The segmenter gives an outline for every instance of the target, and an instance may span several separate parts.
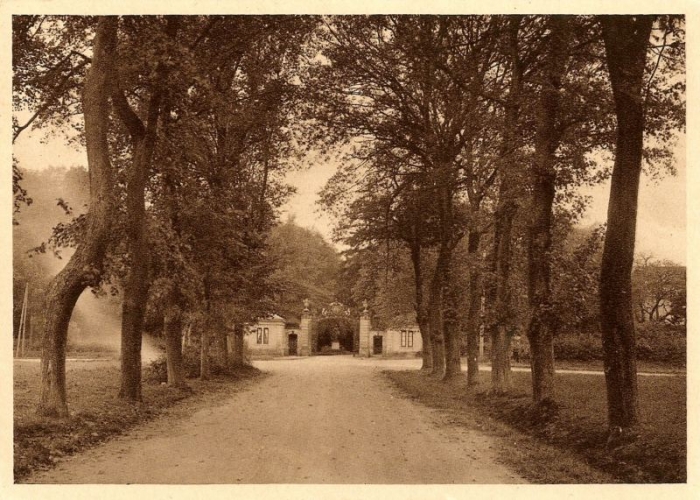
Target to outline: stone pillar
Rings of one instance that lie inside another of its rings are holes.
[[[307,308],[302,313],[300,323],[300,329],[297,340],[297,348],[299,356],[309,356],[312,354],[311,341],[311,315]]]
[[[364,357],[370,357],[372,345],[371,346],[370,331],[371,327],[369,313],[365,310],[362,314],[360,318],[359,331],[359,356]]]

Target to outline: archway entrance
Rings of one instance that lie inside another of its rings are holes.
[[[314,322],[314,338],[315,340],[314,351],[319,354],[329,354],[352,353],[354,348],[355,327],[352,320],[347,317],[322,317]]]

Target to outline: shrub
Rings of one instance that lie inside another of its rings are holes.
[[[601,339],[599,335],[585,333],[583,334],[574,334],[558,335],[554,340],[554,353],[555,359],[562,360],[575,360],[584,361],[599,360],[603,358],[603,353]]]
[[[686,326],[670,325],[658,322],[644,322],[636,325],[637,339],[637,358],[641,360],[664,362],[685,366],[686,362]]]
[[[186,378],[198,378],[200,375],[201,362],[199,346],[186,346],[183,350],[183,366]],[[167,362],[165,354],[147,365],[145,379],[155,383],[167,382]],[[210,352],[209,358],[211,375],[216,376],[228,375],[232,373],[231,367],[222,366],[218,359]]]
[[[167,382],[167,363],[165,355],[162,355],[149,363],[146,368],[144,375],[144,380],[148,382],[157,383],[162,383]]]
[[[676,365],[685,366],[686,360],[686,326],[679,326],[669,325],[657,322],[644,322],[636,325],[637,347],[637,359],[645,361],[669,363]],[[554,349],[555,359],[562,360],[590,361],[603,359],[602,343],[600,334],[585,333],[577,334],[559,334],[554,341]]]

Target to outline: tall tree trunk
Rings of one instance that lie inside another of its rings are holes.
[[[233,340],[234,338],[232,361],[233,366],[241,366],[246,364],[244,353],[244,329],[243,325],[238,323],[234,325],[234,331]]]
[[[494,326],[491,332],[491,359],[492,363],[491,378],[491,392],[498,394],[506,392],[510,389],[511,385],[510,345],[510,336],[506,326],[498,324]]]
[[[436,268],[431,284],[428,312],[429,330],[430,339],[432,346],[432,364],[431,375],[443,377],[445,368],[445,343],[442,317],[443,305],[443,293],[442,272]],[[440,259],[438,259],[438,266],[440,266]]]
[[[480,285],[481,277],[480,266],[478,254],[479,245],[481,237],[481,232],[471,228],[468,238],[469,272],[469,299],[467,323],[466,327],[467,343],[467,380],[469,386],[474,386],[479,384],[479,336],[481,301]]]
[[[518,208],[516,203],[513,184],[514,178],[512,172],[505,172],[499,191],[499,200],[496,215],[492,269],[495,282],[494,286],[490,287],[489,301],[492,307],[490,325],[492,371],[491,375],[493,392],[498,393],[504,392],[510,388],[510,338],[513,320],[512,302],[510,290],[510,269],[512,257],[512,231],[513,221]]]
[[[439,158],[445,152],[441,152],[437,155],[439,168],[434,172],[434,180],[436,184],[436,201],[438,205],[439,231],[439,247],[437,261],[431,286],[430,311],[430,332],[434,342],[433,347],[433,374],[443,379],[450,378],[460,373],[460,366],[459,349],[454,349],[459,341],[456,325],[456,301],[454,295],[455,291],[451,282],[451,265],[453,250],[459,240],[454,223],[452,182],[453,184],[453,171],[451,162]]]
[[[513,313],[510,292],[510,268],[512,256],[512,228],[514,219],[518,209],[517,198],[518,185],[517,172],[517,155],[513,153],[519,149],[518,129],[523,71],[522,63],[519,57],[518,41],[520,24],[522,16],[512,16],[509,20],[508,47],[511,61],[511,81],[505,109],[505,121],[501,156],[500,183],[495,218],[494,242],[492,268],[495,286],[490,287],[490,292],[487,296],[492,310],[489,329],[491,338],[492,384],[492,391],[498,393],[506,391],[510,388],[510,356],[509,347]]]
[[[187,387],[183,362],[182,345],[182,333],[183,329],[182,318],[182,312],[175,304],[171,304],[166,310],[164,317],[164,332],[166,344],[166,353],[168,385],[174,387]]]
[[[127,168],[126,223],[127,245],[130,261],[129,271],[124,290],[124,299],[122,308],[121,343],[121,385],[118,397],[137,401],[141,400],[141,362],[142,332],[149,286],[149,253],[146,239],[145,216],[145,193],[146,173],[150,160],[150,155],[146,148],[146,141],[138,141],[133,160]]]
[[[550,16],[551,36],[546,57],[538,110],[536,117],[535,158],[531,184],[531,203],[528,230],[528,287],[529,321],[527,333],[530,346],[533,395],[533,401],[539,405],[553,402],[555,397],[553,337],[554,333],[554,319],[552,315],[550,257],[552,238],[552,217],[556,185],[555,154],[559,145],[561,133],[557,125],[560,105],[559,93],[566,68],[567,46],[567,18],[563,16]]]
[[[461,336],[459,328],[457,292],[453,284],[453,279],[449,270],[444,280],[445,293],[444,304],[443,325],[445,341],[445,372],[442,380],[453,379],[461,375]]]
[[[129,271],[124,290],[124,300],[122,308],[121,351],[121,385],[118,397],[131,400],[141,400],[141,359],[142,333],[149,286],[149,251],[146,234],[145,188],[155,148],[167,68],[164,64],[157,64],[154,84],[155,88],[148,103],[146,121],[145,125],[131,107],[119,85],[119,74],[115,73],[117,79],[113,96],[114,107],[131,136],[133,146],[133,157],[127,168],[126,203],[126,230],[127,248],[130,260]],[[179,21],[177,16],[168,16],[166,32],[171,37],[175,36]]]
[[[634,252],[639,185],[641,170],[644,124],[643,83],[646,54],[654,18],[650,16],[601,16],[607,63],[614,97],[617,120],[617,139],[608,210],[608,218],[602,260],[599,292],[600,296],[602,339],[607,392],[609,428],[629,429],[638,423],[638,402],[635,331],[634,327],[631,282]]]
[[[210,322],[205,320],[201,333],[200,366],[200,380],[206,380],[211,378],[211,370],[209,356],[209,350],[210,337],[209,332]]]
[[[210,331],[212,322],[211,317],[211,286],[208,274],[204,278],[204,298],[206,306],[205,309],[205,317],[202,323],[200,351],[200,380],[208,380],[211,376],[210,362],[209,357]]]
[[[68,416],[68,410],[66,398],[65,351],[69,321],[76,302],[86,287],[99,284],[111,226],[111,219],[116,211],[115,178],[110,160],[107,136],[109,123],[109,103],[112,63],[115,56],[117,21],[115,17],[102,17],[98,22],[94,43],[92,62],[86,76],[83,94],[83,108],[85,124],[85,135],[90,181],[90,199],[85,233],[75,252],[63,270],[51,281],[46,294],[46,317],[42,334],[41,391],[38,413],[45,416]]]
[[[222,324],[217,322],[217,328],[215,332],[216,336],[216,340],[218,355],[218,361],[221,367],[225,369],[229,367],[229,359],[227,345],[227,334],[225,329]]]
[[[422,362],[421,371],[431,371],[433,366],[432,351],[432,344],[430,340],[429,323],[427,316],[423,286],[423,279],[421,255],[421,244],[414,238],[410,243],[411,258],[414,270],[415,302],[416,319],[419,327],[422,341]]]

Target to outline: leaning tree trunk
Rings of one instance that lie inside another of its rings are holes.
[[[169,386],[183,388],[187,386],[183,361],[182,346],[182,334],[183,330],[182,317],[182,313],[180,309],[172,305],[167,307],[163,318],[164,322],[164,332],[166,348],[167,376],[167,382]]]
[[[639,185],[641,170],[644,124],[643,85],[646,53],[654,18],[650,16],[601,16],[607,63],[614,97],[617,120],[617,138],[609,201],[607,226],[601,266],[600,289],[601,324],[607,392],[609,427],[613,429],[628,429],[638,423],[638,401],[635,335],[631,283],[634,252]]]
[[[90,199],[85,232],[80,244],[66,266],[51,282],[46,293],[46,318],[42,334],[41,393],[38,409],[39,414],[47,416],[68,416],[65,380],[65,352],[69,321],[76,302],[86,287],[99,283],[110,233],[111,219],[116,211],[115,180],[108,149],[109,103],[112,62],[115,54],[117,22],[115,17],[101,17],[97,25],[91,66],[86,75],[83,94],[83,109],[85,124],[85,137],[90,179]]]
[[[531,183],[531,202],[527,244],[528,254],[528,287],[529,321],[527,333],[530,346],[530,356],[532,375],[533,398],[534,404],[541,405],[553,402],[555,397],[553,337],[554,333],[554,318],[552,314],[550,258],[554,199],[556,186],[555,157],[561,133],[557,126],[560,104],[560,89],[566,68],[567,34],[567,19],[563,16],[550,16],[550,22],[552,26],[551,37],[545,62],[544,77],[536,119],[535,160]]]
[[[467,382],[469,386],[474,386],[479,384],[479,334],[481,303],[480,282],[481,278],[480,265],[478,254],[481,233],[476,230],[471,229],[468,238],[469,270],[469,299],[467,323],[466,327],[467,343]]]

